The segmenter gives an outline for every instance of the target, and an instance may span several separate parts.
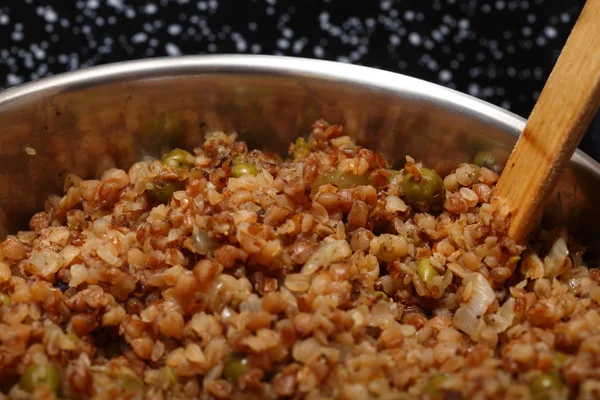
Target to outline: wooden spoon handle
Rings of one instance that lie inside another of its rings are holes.
[[[600,0],[588,0],[553,69],[499,180],[496,194],[505,199],[510,212],[508,233],[510,237],[521,242],[536,225],[557,181],[577,147],[600,103]]]

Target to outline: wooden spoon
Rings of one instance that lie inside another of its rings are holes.
[[[510,212],[508,233],[511,238],[519,242],[524,240],[539,221],[543,210],[560,176],[578,145],[600,104],[600,0],[588,0],[555,65],[498,182],[496,194],[505,200]]]

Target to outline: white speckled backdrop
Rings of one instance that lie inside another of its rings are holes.
[[[248,53],[277,54],[327,59],[366,65],[404,73],[448,86],[484,99],[524,116],[528,115],[583,5],[583,0],[148,0],[0,0],[0,86],[7,87],[60,72],[116,61],[169,55],[219,53]],[[595,134],[587,134],[581,147],[596,158],[600,158],[600,149]]]

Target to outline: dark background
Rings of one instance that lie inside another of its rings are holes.
[[[525,117],[529,114],[584,4],[584,0],[148,0],[0,0],[0,87],[7,87],[53,74],[110,62],[171,55],[228,53],[273,54],[326,59],[365,65],[403,73],[447,86],[491,102]],[[600,149],[595,134],[588,133],[580,146],[600,160]]]

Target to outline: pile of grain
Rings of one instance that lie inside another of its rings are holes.
[[[49,197],[45,209],[31,218],[30,229],[8,237],[0,249],[0,390],[13,399],[86,398],[261,399],[290,398],[401,399],[570,398],[600,398],[600,272],[583,264],[582,249],[561,228],[541,233],[532,246],[520,246],[506,237],[502,209],[491,205],[497,174],[490,169],[465,163],[443,179],[427,181],[430,171],[409,158],[402,170],[393,170],[380,155],[354,144],[341,127],[317,121],[308,139],[290,145],[290,159],[282,161],[277,156],[248,148],[232,134],[214,133],[191,154],[177,149],[162,160],[138,162],[127,171],[111,168],[97,181],[68,176],[63,197]],[[415,193],[426,183],[442,191]]]

